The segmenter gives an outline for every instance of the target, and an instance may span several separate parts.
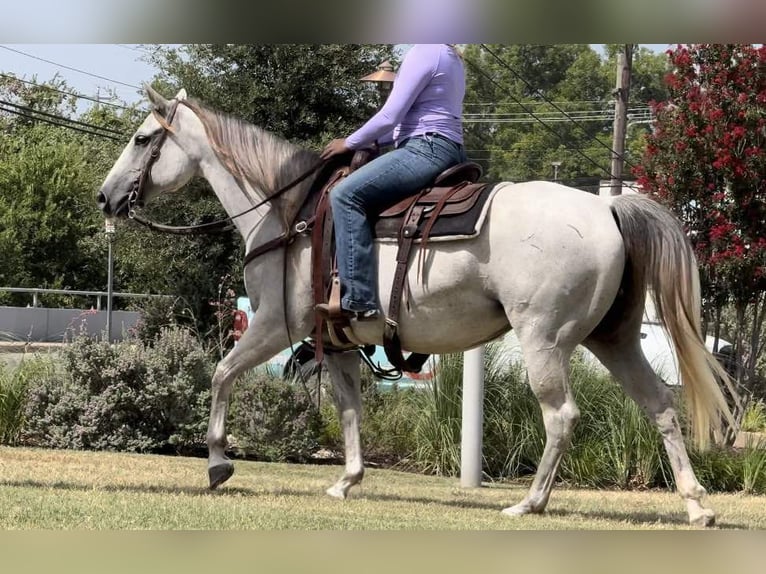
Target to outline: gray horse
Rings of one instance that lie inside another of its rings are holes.
[[[399,325],[403,349],[432,354],[460,352],[494,339],[513,328],[520,341],[532,389],[540,403],[546,432],[546,445],[527,497],[502,512],[510,516],[544,512],[559,465],[579,416],[568,377],[570,356],[578,344],[590,349],[659,427],[680,494],[686,502],[691,524],[713,525],[715,512],[703,505],[704,490],[691,468],[670,390],[657,377],[641,351],[640,328],[647,288],[653,293],[658,314],[671,337],[678,357],[687,409],[696,444],[704,448],[712,437],[721,436],[724,421],[734,424],[718,380],[727,377],[703,343],[700,331],[700,300],[698,272],[693,252],[677,220],[654,200],[636,195],[605,199],[550,182],[498,183],[481,231],[477,238],[428,243],[421,271],[411,268]],[[270,201],[268,197],[315,166],[318,156],[259,128],[206,107],[180,91],[171,101],[146,87],[153,109],[115,163],[98,193],[98,203],[106,216],[127,216],[146,199],[181,188],[197,175],[207,179],[229,216],[244,214],[233,219],[249,251],[283,234],[312,185],[312,176]],[[209,450],[208,473],[212,489],[232,476],[234,465],[225,455],[226,441],[225,424],[232,383],[246,370],[264,362],[299,339],[309,336],[315,323],[311,285],[310,238],[300,235],[286,246],[269,251],[246,265],[244,281],[255,315],[239,344],[218,364],[212,382],[212,402],[207,439]],[[359,355],[352,352],[326,356],[345,443],[345,472],[327,493],[342,499],[364,476],[359,434],[361,408]],[[395,244],[377,243],[380,303],[385,310],[395,268]],[[355,338],[367,344],[382,344],[383,320],[352,323]]]

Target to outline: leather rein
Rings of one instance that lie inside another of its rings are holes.
[[[277,198],[305,180],[327,162],[320,161],[297,178],[251,207],[235,215],[207,223],[187,226],[172,226],[158,223],[142,218],[135,211],[135,207],[143,207],[146,185],[152,168],[161,155],[161,149],[172,129],[170,125],[174,117],[179,103],[185,102],[173,99],[165,117],[161,119],[160,123],[163,129],[159,133],[134,182],[128,198],[128,217],[149,229],[170,234],[185,235],[199,233],[218,233],[232,229],[234,225],[234,220],[253,211]],[[281,246],[286,245],[297,235],[306,231],[309,226],[308,222],[298,222],[280,235],[264,244],[253,249],[245,255],[244,266],[259,256]]]

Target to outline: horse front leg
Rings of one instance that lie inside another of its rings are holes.
[[[264,362],[289,345],[279,329],[269,328],[265,321],[259,321],[257,312],[253,322],[243,335],[236,346],[218,363],[211,384],[212,394],[211,407],[207,435],[209,488],[215,489],[231,477],[234,471],[234,465],[225,454],[227,443],[225,428],[229,405],[229,399],[234,381],[247,370]]]
[[[333,386],[333,396],[343,431],[345,454],[345,472],[336,483],[325,492],[331,496],[345,500],[351,487],[361,482],[364,474],[363,459],[361,449],[360,430],[362,406],[361,399],[360,366],[360,360],[356,351],[326,355],[325,360]]]

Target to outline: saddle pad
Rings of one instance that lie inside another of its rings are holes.
[[[510,184],[503,184],[489,185],[482,191],[471,209],[462,214],[454,215],[443,214],[438,217],[429,234],[428,242],[466,239],[474,237],[479,234],[492,198],[496,192]],[[402,222],[402,217],[386,217],[374,221],[374,236],[376,241],[396,243]],[[420,242],[419,236],[428,219],[420,223],[415,242]]]

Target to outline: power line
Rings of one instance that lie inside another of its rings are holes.
[[[534,113],[546,113],[563,115],[567,114],[588,113],[602,113],[613,114],[614,112],[613,108],[599,109],[577,109],[566,112],[560,112],[556,110],[539,110]],[[485,112],[483,111],[467,112],[469,113],[487,115],[526,115],[526,112],[520,111],[496,111]],[[629,111],[634,112],[645,112],[651,110],[650,106],[638,106],[629,108]]]
[[[552,110],[537,111],[536,114],[546,114],[567,117],[567,115],[597,114],[614,115],[614,109],[583,109],[581,110],[571,110],[565,114],[560,113]],[[496,112],[465,112],[469,115],[489,117],[494,116],[520,116],[527,117],[527,112]],[[628,113],[639,114],[648,114],[652,110],[647,106],[628,108]]]
[[[144,44],[135,45],[123,44],[114,44],[124,49],[125,49],[141,53],[148,55],[152,55],[153,53],[152,49],[144,47]]]
[[[513,69],[501,58],[485,44],[481,44],[482,49],[486,51],[505,68],[518,79],[524,83],[528,88],[538,94],[542,99],[550,104],[560,112],[565,115],[568,114],[558,106],[549,100],[547,98],[543,93],[524,78]],[[601,145],[606,147],[614,156],[615,152],[610,146],[599,140],[595,140]],[[585,131],[583,127],[579,125],[577,121],[572,118],[573,123]],[[635,167],[635,166],[627,162],[630,167]]]
[[[601,100],[578,100],[556,101],[549,101],[533,101],[525,102],[529,105],[566,104],[586,104],[603,105],[608,102]],[[464,106],[491,106],[512,105],[516,105],[516,102],[464,102]]]
[[[142,52],[145,51],[135,46],[133,46],[125,44],[115,44],[115,45],[124,49],[125,49],[138,52]]]
[[[73,92],[70,92],[43,84],[39,84],[31,81],[22,79],[15,76],[3,73],[0,73],[0,77],[6,78],[31,85],[36,87],[53,91],[80,99],[92,101],[101,104],[123,109],[129,109],[129,107],[113,103]]]
[[[579,122],[592,121],[596,121],[605,122],[614,120],[614,115],[612,111],[604,110],[606,111],[579,111],[566,116],[559,115],[553,112],[547,113],[536,113],[536,119],[525,113],[509,114],[492,114],[470,113],[465,113],[462,120],[466,123],[535,123],[536,121],[557,122],[570,122],[574,116]],[[632,110],[629,115],[631,121],[648,121],[652,119],[651,115],[648,111],[638,110]]]
[[[93,77],[113,83],[141,90],[140,87],[89,72],[76,68],[54,62],[10,47],[4,45],[0,45],[0,48],[26,56],[30,58],[48,63],[53,65]]]
[[[34,109],[30,107],[12,103],[6,101],[0,100],[0,104],[13,107],[28,113],[38,114],[53,119],[62,121],[92,129],[124,136],[124,132],[87,123],[72,119],[59,115]]]
[[[83,133],[116,141],[120,141],[120,138],[118,138],[101,133],[94,132],[74,126],[69,125],[44,119],[44,118],[35,117],[12,109],[5,109],[0,103],[0,111],[2,111],[20,116],[25,118],[60,127],[62,127]]]
[[[94,131],[73,125],[52,120],[30,114],[26,112],[4,107],[5,102],[0,101],[0,111],[6,112],[12,114],[28,119],[64,128],[99,137],[116,141],[123,141],[124,138],[120,138],[101,132]],[[61,117],[62,120],[71,121],[65,118]]]
[[[530,116],[534,118],[547,130],[556,136],[562,141],[567,141],[564,137],[545,122],[538,119],[537,115],[523,103],[511,95],[518,105],[527,112]],[[471,59],[464,57],[465,61],[480,74],[494,85],[498,89],[503,89],[498,82],[477,65]],[[611,179],[613,176],[608,168],[606,169],[590,157],[585,154],[578,148],[573,150],[584,159],[600,170],[606,173]]]

